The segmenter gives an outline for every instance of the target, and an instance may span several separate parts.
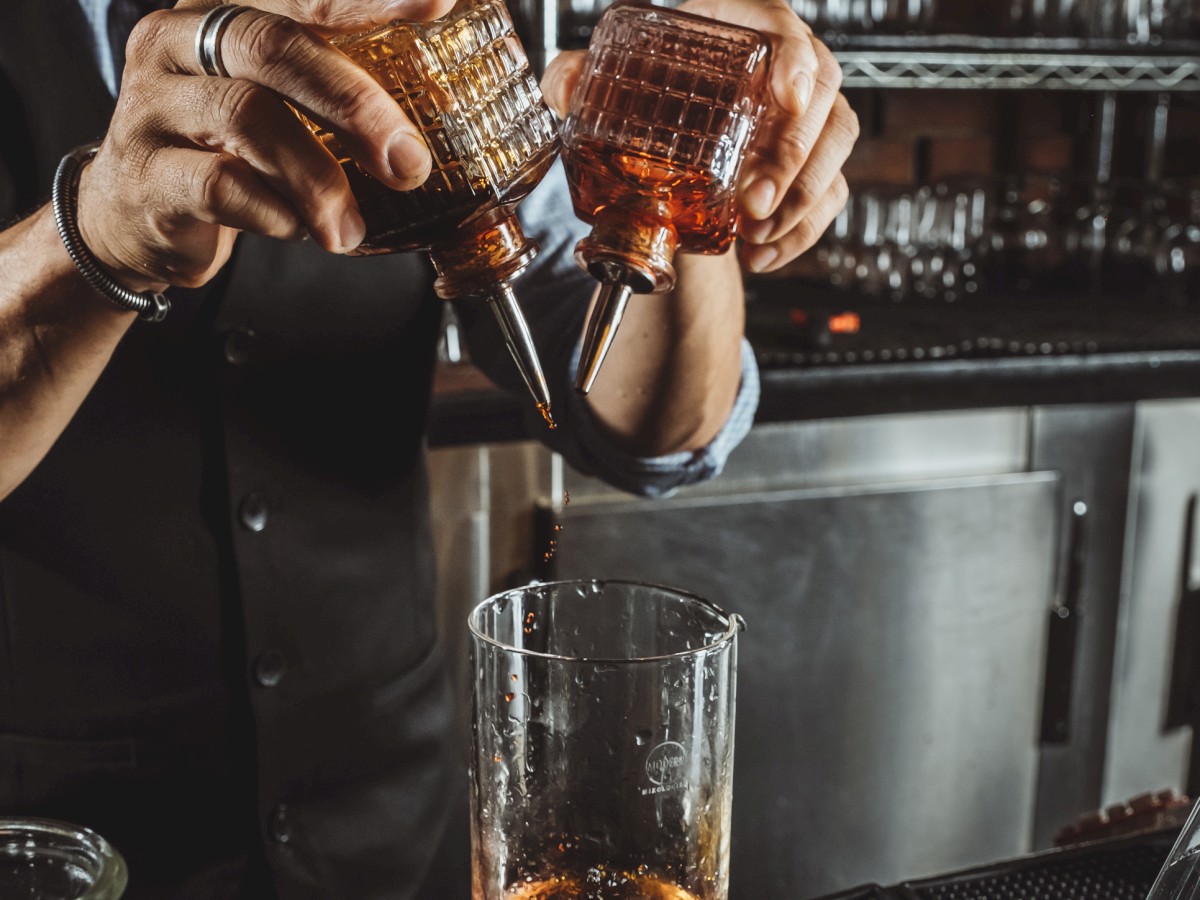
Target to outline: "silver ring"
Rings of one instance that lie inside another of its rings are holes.
[[[222,39],[230,23],[238,14],[247,11],[249,7],[231,4],[214,7],[204,16],[197,31],[195,41],[195,53],[198,64],[203,72],[209,76],[230,77],[223,60],[222,47]]]

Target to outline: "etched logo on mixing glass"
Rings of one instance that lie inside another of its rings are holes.
[[[684,787],[687,752],[683,745],[673,741],[666,741],[656,746],[648,755],[645,767],[648,778],[653,786],[640,788],[642,796],[665,793]]]

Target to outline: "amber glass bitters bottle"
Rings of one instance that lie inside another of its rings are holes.
[[[576,214],[594,228],[576,247],[576,261],[604,285],[587,325],[576,387],[583,393],[589,391],[608,351],[631,293],[660,293],[674,287],[673,255],[678,251],[717,255],[729,249],[737,233],[735,190],[743,161],[765,105],[770,44],[759,32],[672,10],[619,0],[598,21],[563,130],[563,155]]]
[[[535,401],[549,421],[549,393],[533,342],[510,286],[537,254],[537,244],[524,235],[514,211],[545,175],[559,150],[555,121],[543,99],[503,0],[460,0],[447,16],[429,23],[396,22],[362,34],[334,39],[333,43],[385,87],[421,131],[434,159],[428,181],[412,191],[394,191],[369,175],[351,159],[336,135],[307,123],[343,166],[366,223],[368,233],[355,254],[364,255],[427,250],[438,275],[434,288],[443,300],[475,295],[489,301],[513,357]]]

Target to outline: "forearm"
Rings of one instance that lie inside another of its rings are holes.
[[[719,257],[678,254],[675,260],[678,277],[675,290],[666,296],[632,296],[615,342],[587,399],[595,417],[611,436],[630,452],[645,457],[702,449],[716,436],[728,418],[739,389],[741,369],[741,343],[744,331],[744,288],[736,256],[731,252]]]
[[[134,318],[133,313],[122,313],[92,289],[79,277],[58,236],[50,209],[46,207],[0,234],[0,270],[6,274],[0,282],[0,499],[6,496],[34,469],[69,422],[106,365],[114,349]]]

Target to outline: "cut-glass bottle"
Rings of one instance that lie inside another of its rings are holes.
[[[510,352],[539,408],[549,421],[549,391],[523,315],[510,286],[537,254],[537,243],[524,236],[515,209],[547,173],[558,152],[558,134],[503,0],[460,0],[448,15],[430,23],[395,22],[365,33],[334,39],[333,44],[378,80],[421,131],[433,158],[430,177],[411,191],[393,191],[362,169],[350,156],[336,135],[311,122],[307,123],[343,167],[366,223],[366,237],[354,253],[364,255],[426,250],[438,274],[435,289],[441,298],[483,297],[491,306]]]
[[[624,0],[618,0],[598,21],[563,129],[563,156],[576,214],[593,229],[576,247],[576,260],[603,285],[588,322],[576,387],[585,394],[590,389],[608,351],[631,294],[664,292],[675,286],[674,253],[722,254],[734,242],[738,225],[735,197],[739,174],[765,106],[770,53],[768,39],[756,31],[677,11]]]

